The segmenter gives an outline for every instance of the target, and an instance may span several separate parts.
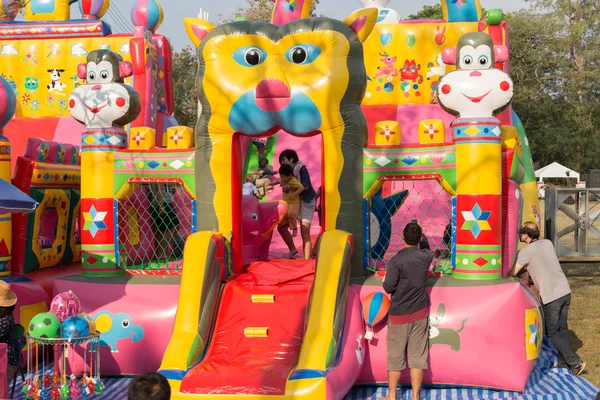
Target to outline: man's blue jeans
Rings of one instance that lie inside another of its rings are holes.
[[[542,306],[545,319],[545,328],[546,334],[554,346],[558,351],[558,367],[572,369],[581,363],[581,359],[572,349],[570,343],[568,324],[568,311],[571,301],[571,293]]]

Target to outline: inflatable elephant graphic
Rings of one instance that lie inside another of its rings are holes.
[[[97,331],[100,332],[100,346],[110,346],[112,352],[119,352],[117,345],[118,341],[122,339],[127,339],[131,337],[131,341],[134,342],[140,341],[144,336],[144,329],[139,325],[134,325],[131,318],[128,314],[122,313],[113,314],[107,311],[101,311],[94,316]]]

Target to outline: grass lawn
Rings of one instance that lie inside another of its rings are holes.
[[[595,386],[600,387],[600,263],[562,263],[563,268],[569,280],[572,291],[572,301],[569,313],[569,326],[572,346],[587,364],[586,369],[582,376],[592,382]]]

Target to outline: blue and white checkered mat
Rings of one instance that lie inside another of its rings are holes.
[[[427,389],[422,391],[422,400],[487,400],[500,399],[523,400],[593,400],[600,390],[583,378],[574,376],[565,370],[550,369],[549,367],[556,363],[556,353],[545,338],[542,351],[528,382],[524,393],[502,392],[480,389],[465,388],[457,389]],[[127,400],[127,390],[130,379],[122,378],[104,378],[105,390],[102,395],[89,398],[100,400]],[[345,400],[365,400],[378,399],[388,394],[388,387],[356,387],[346,396]],[[403,388],[398,394],[397,399],[410,400],[411,389]],[[19,378],[15,395],[15,399],[24,400],[25,396],[21,393],[22,385]]]

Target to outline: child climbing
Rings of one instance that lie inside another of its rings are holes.
[[[267,158],[260,158],[259,163],[258,176],[255,182],[255,185],[262,198],[272,189],[271,177],[276,175],[279,173],[276,171],[272,171],[269,167],[269,162]]]
[[[281,224],[288,225],[292,232],[292,237],[297,237],[297,220],[300,207],[300,199],[299,194],[305,190],[304,186],[293,176],[293,167],[285,164],[280,167],[279,171],[282,189],[282,200],[286,202],[287,206],[287,214]],[[289,258],[293,257],[298,251],[295,249],[290,251]]]

